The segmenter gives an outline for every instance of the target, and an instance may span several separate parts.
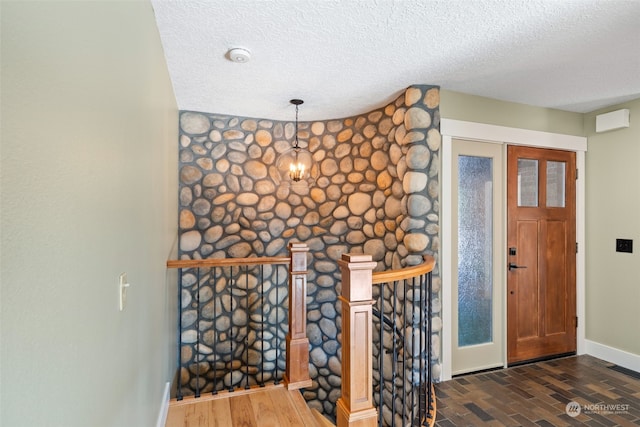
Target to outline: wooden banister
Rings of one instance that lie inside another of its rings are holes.
[[[309,375],[309,341],[306,335],[306,325],[307,321],[306,310],[307,282],[307,253],[309,249],[305,243],[289,243],[289,250],[291,255],[289,277],[289,332],[286,337],[286,362],[285,381],[289,389],[296,389],[312,386],[312,381]]]
[[[342,337],[342,395],[337,402],[337,427],[374,427],[378,419],[377,410],[373,407],[372,388],[372,344],[373,340],[372,331],[372,272],[377,263],[372,261],[371,255],[355,254],[343,254],[342,259],[338,261],[342,275],[342,290],[340,298],[342,309],[343,328]]]
[[[252,257],[248,258],[215,258],[201,259],[179,260],[167,260],[167,268],[186,268],[209,267],[225,267],[251,265],[274,264],[289,264],[290,260],[290,257]]]
[[[372,284],[388,283],[416,277],[431,272],[435,265],[435,258],[432,256],[423,256],[424,262],[418,265],[401,269],[381,271],[372,274]]]

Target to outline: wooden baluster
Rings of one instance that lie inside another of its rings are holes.
[[[377,410],[373,407],[372,387],[372,272],[376,265],[371,256],[362,254],[342,254],[342,260],[337,261],[341,268],[342,280],[342,290],[340,298],[342,306],[342,395],[337,402],[337,427],[374,427],[378,421]]]
[[[288,389],[296,389],[312,386],[312,381],[309,375],[309,341],[306,335],[306,328],[307,318],[306,313],[307,279],[307,253],[309,249],[305,243],[289,243],[289,249],[291,258],[289,276],[289,332],[286,337],[286,369],[284,377]]]

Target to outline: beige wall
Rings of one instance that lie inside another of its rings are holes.
[[[441,117],[451,119],[533,130],[580,136],[584,136],[582,114],[503,101],[445,90],[441,89],[441,103],[440,107]]]
[[[155,426],[165,384],[172,377],[173,335],[170,328],[173,290],[168,295],[164,264],[175,242],[177,218],[177,110],[151,6],[149,2],[1,2],[2,35],[1,246],[1,426]],[[131,285],[128,305],[123,313],[117,310],[117,285],[120,272],[127,272]]]
[[[586,321],[586,331],[587,339],[640,356],[640,274],[638,270],[640,263],[640,142],[640,99],[584,115],[585,132],[588,138],[588,151],[586,155],[587,220]],[[595,115],[621,109],[630,108],[630,128],[595,134]],[[615,252],[615,238],[634,239],[634,250],[632,254]]]

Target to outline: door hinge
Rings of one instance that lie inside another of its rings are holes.
[[[578,328],[578,318],[576,315],[575,320],[575,328]]]
[[[576,168],[576,173],[575,175],[577,181],[579,177],[579,170],[580,169]]]
[[[577,254],[579,251],[579,247],[578,242],[576,242],[576,245],[575,250]]]

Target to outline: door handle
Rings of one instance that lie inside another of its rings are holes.
[[[520,266],[513,263],[509,263],[508,268],[509,272],[510,271],[513,269],[528,268],[525,266]]]

